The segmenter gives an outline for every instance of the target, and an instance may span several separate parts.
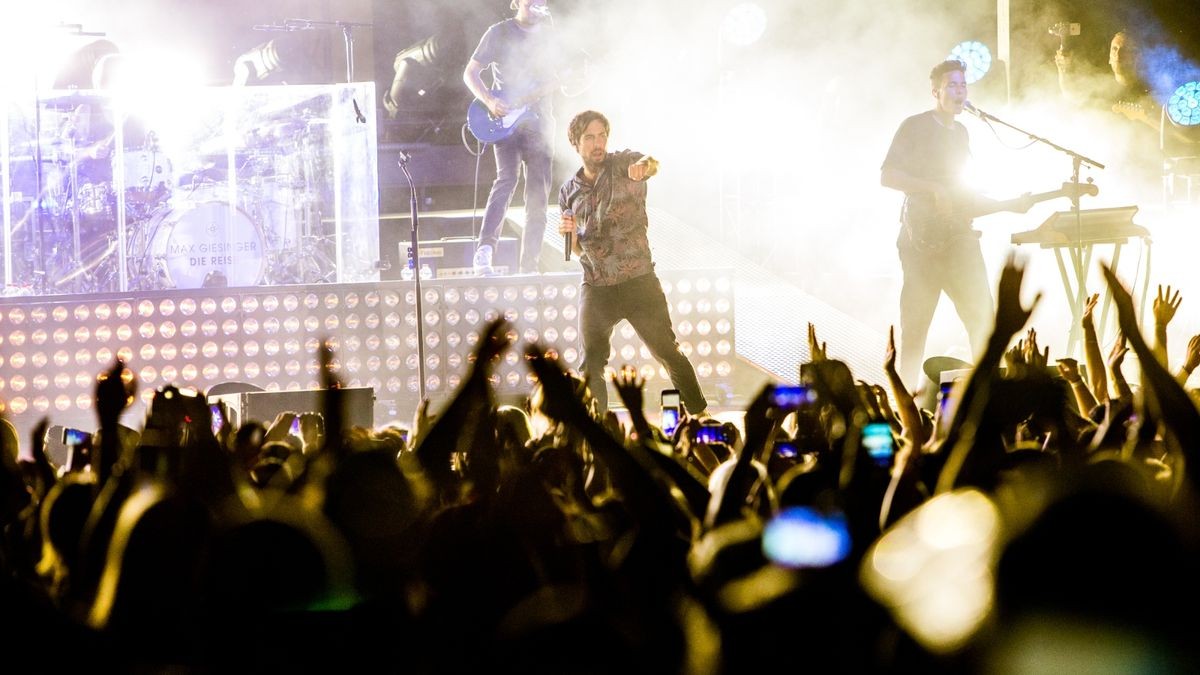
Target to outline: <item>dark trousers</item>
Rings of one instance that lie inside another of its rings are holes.
[[[977,237],[972,235],[956,236],[935,252],[915,251],[903,231],[897,243],[904,278],[900,298],[900,341],[898,358],[901,376],[910,387],[915,386],[919,377],[928,331],[942,292],[949,297],[965,327],[975,358],[982,352],[994,323],[994,309],[989,280]]]
[[[601,410],[606,410],[608,405],[607,384],[603,374],[611,351],[611,332],[620,319],[627,319],[652,354],[667,370],[674,387],[680,391],[681,398],[690,413],[697,413],[706,409],[707,403],[692,365],[680,350],[673,329],[666,299],[659,280],[653,272],[609,287],[583,284],[580,322],[584,348],[583,370],[592,393],[598,400]]]
[[[538,271],[538,264],[547,218],[547,208],[551,186],[552,154],[551,141],[538,124],[527,124],[517,128],[513,135],[494,144],[497,174],[486,203],[479,240],[480,245],[490,245],[496,252],[502,224],[515,192],[522,163],[525,167],[525,179],[524,198],[526,219],[522,243],[520,271],[530,273]]]

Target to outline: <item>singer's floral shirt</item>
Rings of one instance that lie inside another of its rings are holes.
[[[648,219],[646,208],[647,182],[630,180],[627,175],[628,167],[642,158],[644,153],[625,150],[608,155],[594,183],[587,182],[582,168],[560,188],[559,208],[573,212],[577,228],[577,234],[583,253],[581,257],[585,284],[600,286],[615,285],[652,272],[654,267],[647,236]]]

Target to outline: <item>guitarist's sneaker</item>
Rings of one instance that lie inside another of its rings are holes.
[[[493,249],[491,245],[481,245],[477,249],[474,255],[473,262],[473,269],[475,276],[494,276],[494,271],[492,264],[492,259]]]

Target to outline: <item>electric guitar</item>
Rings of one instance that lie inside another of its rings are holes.
[[[1132,121],[1138,122],[1147,126],[1162,135],[1165,130],[1161,120],[1162,114],[1162,108],[1155,109],[1153,114],[1144,104],[1121,101],[1111,106],[1113,112],[1121,115]],[[1171,139],[1187,146],[1194,146],[1197,140],[1171,124],[1165,128]]]
[[[1023,213],[1034,204],[1062,197],[1075,198],[1085,195],[1096,196],[1100,190],[1096,184],[1064,182],[1059,190],[1026,195],[1010,200],[998,201],[980,198],[976,195],[964,192],[955,196],[950,213],[942,214],[937,212],[933,193],[919,193],[910,195],[906,201],[903,219],[905,231],[913,247],[919,251],[929,253],[939,252],[950,242],[962,236],[979,237],[978,233],[970,228],[971,221],[975,218],[1004,211]]]
[[[509,138],[521,124],[532,122],[538,119],[537,113],[533,111],[530,104],[521,105],[510,109],[509,113],[501,117],[494,116],[487,107],[478,99],[474,99],[468,107],[467,118],[467,128],[481,143],[495,143]]]
[[[532,108],[532,104],[559,91],[566,97],[575,97],[591,87],[592,74],[586,53],[581,52],[583,58],[580,67],[572,67],[560,73],[561,78],[545,83],[538,89],[526,96],[513,101],[505,100],[509,105],[509,113],[501,117],[496,116],[477,98],[472,100],[467,110],[467,128],[481,143],[494,143],[509,138],[523,124],[537,121],[540,117]]]

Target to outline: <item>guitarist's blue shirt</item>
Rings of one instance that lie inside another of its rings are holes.
[[[608,154],[594,183],[589,183],[584,176],[582,168],[560,188],[559,207],[573,211],[582,252],[581,261],[585,284],[596,286],[612,286],[654,272],[647,234],[648,220],[646,208],[647,184],[645,180],[635,181],[628,178],[628,167],[643,157],[643,153],[628,150]]]
[[[494,82],[493,87],[505,101],[513,105],[523,105],[528,101],[522,101],[557,80],[556,70],[563,56],[551,25],[542,25],[532,31],[521,28],[515,19],[511,18],[489,26],[471,58],[478,63],[493,67]],[[534,112],[552,128],[551,115],[552,96],[544,96],[530,103]]]

